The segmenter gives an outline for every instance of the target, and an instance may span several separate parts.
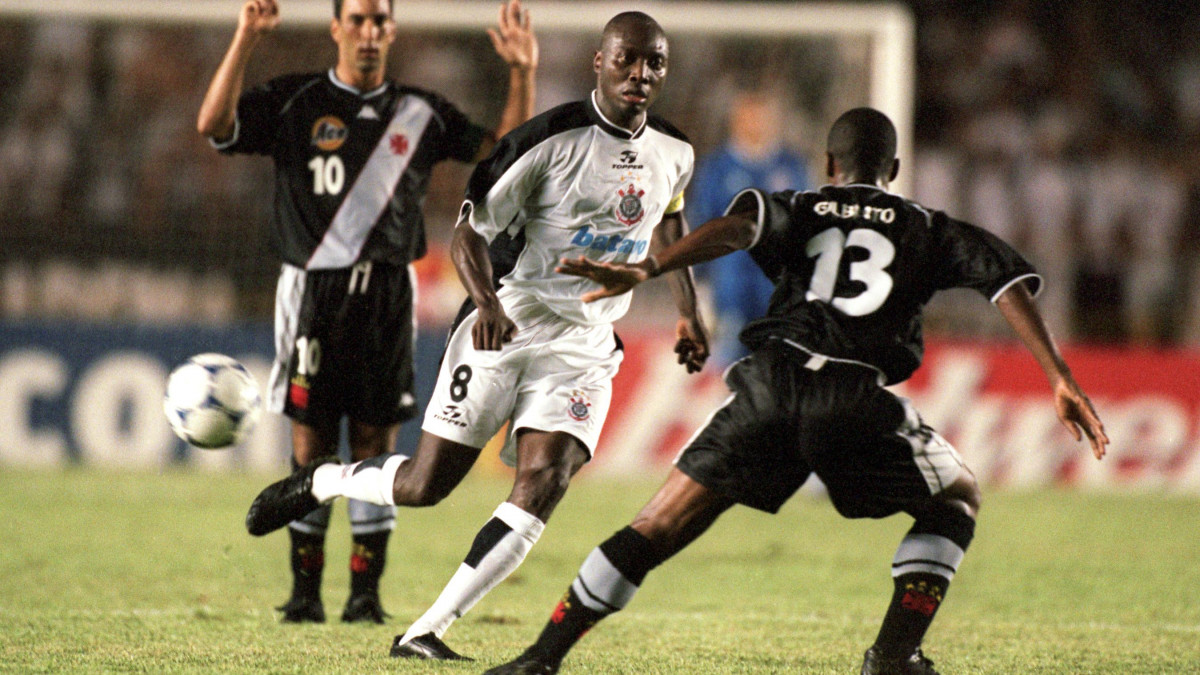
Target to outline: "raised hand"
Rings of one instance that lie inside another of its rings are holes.
[[[539,48],[528,11],[522,11],[520,0],[511,0],[500,5],[497,30],[489,28],[487,32],[498,55],[510,66],[524,70],[534,69],[538,66]]]
[[[257,36],[273,31],[279,24],[281,19],[277,2],[273,0],[249,0],[242,6],[239,16],[239,30],[252,35]]]
[[[559,265],[555,268],[556,272],[590,279],[602,285],[603,289],[584,294],[581,298],[583,302],[588,303],[629,292],[634,287],[650,277],[649,271],[639,264],[611,263],[595,262],[583,256],[574,259],[562,258]]]

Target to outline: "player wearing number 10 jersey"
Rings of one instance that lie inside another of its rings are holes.
[[[330,32],[339,52],[336,64],[325,72],[285,75],[241,92],[246,66],[256,43],[280,23],[276,0],[247,0],[243,5],[236,34],[202,104],[197,126],[221,152],[269,155],[275,162],[273,242],[283,262],[276,301],[276,359],[268,387],[268,408],[292,418],[293,457],[298,467],[337,451],[342,417],[347,417],[351,455],[360,460],[392,452],[400,423],[416,414],[413,392],[414,290],[409,263],[426,253],[422,207],[433,166],[444,160],[473,161],[488,155],[496,137],[438,95],[384,78],[387,56],[396,33],[390,0],[334,0]],[[351,556],[351,594],[342,620],[384,622],[377,589],[395,516],[394,508],[353,500],[348,506],[354,543]],[[517,0],[501,5],[499,29],[490,32],[495,49],[510,66],[509,93],[498,136],[531,117],[537,44]],[[291,598],[281,609],[287,622],[324,621],[319,594],[329,509],[323,508],[289,525],[294,583]]]
[[[864,654],[861,675],[937,675],[919,647],[974,534],[980,491],[954,448],[922,421],[910,402],[883,387],[907,379],[921,362],[921,308],[936,291],[956,287],[976,289],[994,302],[1036,358],[1053,386],[1059,419],[1078,438],[1085,432],[1098,459],[1108,443],[1101,423],[1052,341],[1030,295],[1041,284],[1030,265],[1005,243],[981,229],[920,206],[886,190],[898,170],[895,129],[885,114],[861,107],[845,113],[832,126],[828,142],[828,171],[835,185],[812,192],[765,193],[750,189],[735,197],[724,217],[710,221],[641,264],[598,263],[585,258],[564,259],[558,270],[600,282],[605,288],[583,296],[589,302],[626,292],[648,277],[745,249],[777,286],[765,316],[747,325],[741,337],[753,352],[730,368],[725,378],[733,394],[682,451],[666,483],[631,523],[591,552],[536,642],[514,661],[487,672],[491,675],[556,673],[565,654],[598,620],[626,606],[650,570],[684,548],[736,502],[774,514],[813,472],[824,481],[835,508],[847,518],[881,518],[904,511],[916,520],[891,562],[895,590],[874,645]]]

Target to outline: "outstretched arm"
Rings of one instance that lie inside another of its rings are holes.
[[[262,36],[274,30],[280,23],[279,9],[275,0],[247,0],[240,10],[237,28],[233,39],[209,86],[199,112],[197,122],[197,130],[203,135],[219,140],[226,140],[233,136],[237,102],[242,92],[246,67],[254,48]]]
[[[452,238],[450,255],[460,279],[478,310],[479,316],[472,330],[474,348],[478,350],[498,350],[516,334],[516,327],[504,311],[492,282],[493,270],[485,239],[471,227],[465,217],[456,227]]]
[[[500,5],[498,27],[487,31],[497,53],[509,66],[509,83],[507,99],[498,128],[494,131],[494,138],[487,138],[481,145],[475,161],[481,160],[489,155],[497,140],[519,125],[532,117],[535,99],[535,75],[539,59],[539,48],[528,11],[522,11],[521,0],[513,0]]]
[[[1048,378],[1054,392],[1056,412],[1061,422],[1078,442],[1084,433],[1090,442],[1093,454],[1098,459],[1104,457],[1109,440],[1105,433],[1104,428],[1091,402],[1076,382],[1055,343],[1029,292],[1023,284],[1017,283],[1005,291],[996,301],[996,306],[1035,358]]]
[[[602,289],[585,294],[582,298],[586,303],[628,292],[640,283],[663,273],[708,261],[748,247],[753,242],[755,230],[754,213],[738,213],[711,220],[659,252],[638,263],[605,263],[592,261],[583,256],[573,259],[562,259],[555,271],[591,279],[602,285]]]
[[[675,351],[678,356],[678,362],[684,365],[689,373],[699,372],[710,354],[707,331],[697,308],[694,282],[690,269],[685,268],[671,271],[666,277],[681,317],[677,322]],[[655,250],[662,250],[683,237],[688,229],[682,212],[666,215],[653,232],[652,243]]]

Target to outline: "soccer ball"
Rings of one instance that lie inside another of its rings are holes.
[[[194,356],[173,370],[168,379],[164,399],[164,410],[172,430],[183,440],[196,447],[206,449],[224,448],[241,442],[254,427],[261,412],[261,394],[257,382],[242,364],[228,356],[212,353],[205,353]]]

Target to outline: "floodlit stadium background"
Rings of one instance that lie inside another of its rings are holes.
[[[822,29],[764,20],[755,34],[727,32],[748,16],[792,17],[815,6],[792,3],[529,3],[542,44],[537,110],[583,96],[595,81],[589,65],[599,28],[615,10],[637,7],[659,16],[673,39],[671,73],[657,111],[685,131],[702,157],[723,139],[726,103],[737,86],[764,80],[776,85],[787,111],[785,141],[810,158],[810,175],[821,178],[824,128],[845,107],[878,104],[902,123],[904,193],[989,228],[1018,245],[1044,272],[1049,286],[1039,301],[1084,386],[1095,400],[1114,442],[1111,458],[1098,465],[1056,423],[1044,379],[985,301],[972,294],[949,294],[930,307],[928,363],[903,389],[993,486],[1051,484],[1200,491],[1200,253],[1196,228],[1200,203],[1200,117],[1200,10],[1183,3],[1083,1],[1062,10],[1031,2],[946,3],[929,0],[870,6],[854,3],[822,9]],[[282,422],[268,419],[244,448],[222,454],[190,451],[171,437],[161,413],[162,382],[172,365],[199,351],[227,352],[246,361],[264,381],[271,354],[270,321],[277,262],[267,245],[272,167],[266,158],[221,158],[194,131],[195,110],[231,35],[239,3],[231,0],[164,4],[145,0],[39,3],[11,0],[0,9],[0,466],[68,464],[156,467],[175,463],[279,472],[289,452]],[[724,395],[717,371],[690,380],[672,363],[670,298],[662,285],[640,289],[633,313],[618,326],[629,349],[594,473],[661,466]],[[444,94],[476,119],[495,124],[507,78],[480,27],[408,25],[397,2],[399,34],[388,75]],[[421,386],[429,387],[444,328],[463,296],[444,250],[470,167],[445,164],[437,171],[425,210],[432,251],[420,264]],[[333,62],[325,0],[284,2],[284,29],[258,47],[248,84],[288,71],[323,69]],[[445,24],[476,8],[481,27],[494,20],[494,3],[408,3],[445,7]],[[416,423],[407,425],[401,451],[409,446]]]

